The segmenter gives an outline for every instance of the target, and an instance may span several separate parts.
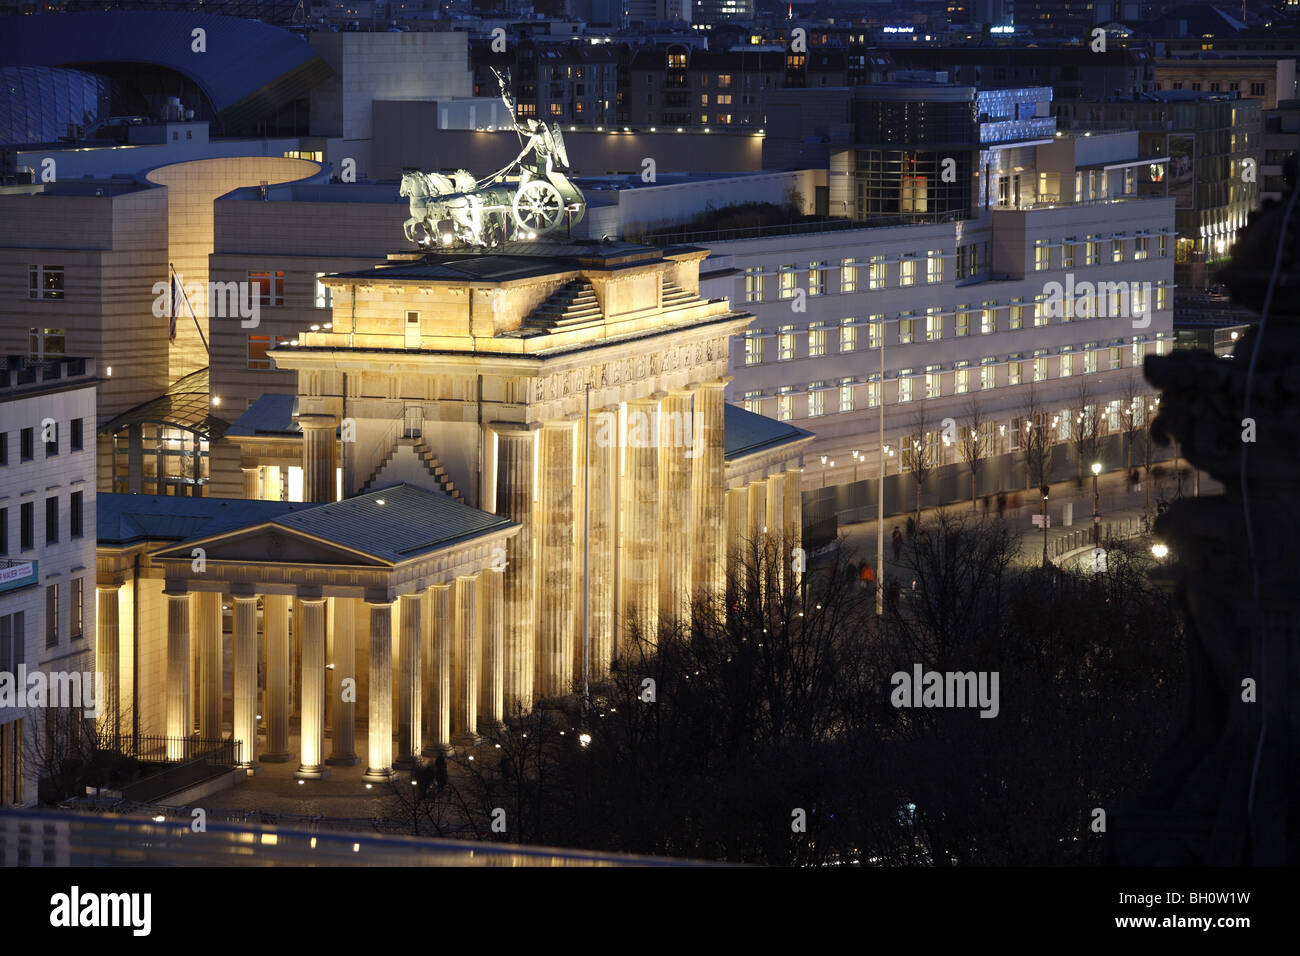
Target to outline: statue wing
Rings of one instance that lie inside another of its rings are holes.
[[[567,169],[569,165],[566,149],[561,129],[558,123],[552,123],[550,129],[550,135],[549,137],[552,141],[553,152],[557,159],[560,166]]]

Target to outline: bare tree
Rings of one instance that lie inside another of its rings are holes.
[[[1027,480],[1027,487],[1040,487],[1048,482],[1052,467],[1053,448],[1049,429],[1047,413],[1041,404],[1032,384],[1027,395],[1026,414],[1023,419],[1021,442],[1024,448]]]
[[[1131,472],[1133,467],[1133,445],[1136,435],[1140,428],[1138,422],[1145,419],[1139,413],[1146,397],[1141,392],[1137,375],[1135,371],[1127,378],[1120,413],[1120,426],[1124,437],[1126,460],[1125,469]]]
[[[1079,383],[1075,398],[1075,406],[1071,411],[1070,437],[1077,456],[1078,478],[1081,486],[1084,476],[1084,462],[1094,462],[1100,450],[1102,437],[1101,430],[1102,423],[1099,405],[1094,401],[1086,379]]]
[[[921,500],[922,491],[926,481],[936,466],[935,455],[928,442],[929,423],[925,412],[922,408],[915,415],[912,422],[912,434],[905,437],[901,443],[902,466],[909,472],[916,486],[915,508],[917,524],[920,520]]]
[[[966,416],[959,433],[958,450],[970,473],[972,510],[976,510],[977,486],[978,475],[990,453],[990,440],[984,433],[985,419],[981,403],[977,397],[971,397],[967,405]]]

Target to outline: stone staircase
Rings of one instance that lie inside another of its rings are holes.
[[[463,503],[464,497],[454,484],[445,468],[440,464],[431,449],[424,443],[423,438],[399,437],[360,489],[361,493],[367,492],[382,479],[392,478],[392,484],[401,481],[413,481],[427,487],[427,480],[420,481],[426,475],[434,479],[438,487],[450,497]],[[385,472],[409,472],[410,460],[413,456],[422,472],[419,476],[408,473],[385,475]]]
[[[600,321],[602,316],[592,285],[585,278],[568,282],[559,288],[534,310],[525,323],[526,328],[542,332],[555,332]]]
[[[665,276],[663,280],[662,297],[664,310],[677,308],[700,301],[697,295],[693,294]]]

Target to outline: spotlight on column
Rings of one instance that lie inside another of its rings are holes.
[[[579,742],[582,747],[587,747],[591,742],[591,734],[584,733],[579,736]]]
[[[153,821],[159,823],[165,822],[165,816],[160,814],[153,817]]]

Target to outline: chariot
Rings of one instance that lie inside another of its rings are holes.
[[[519,154],[506,167],[479,181],[463,168],[449,175],[408,170],[403,173],[400,195],[409,198],[410,217],[403,226],[408,240],[423,246],[458,242],[479,247],[493,247],[509,240],[534,239],[564,226],[571,227],[582,219],[586,204],[580,191],[562,171],[569,168],[567,153],[559,124],[548,125],[530,118],[513,126],[523,145]],[[503,97],[512,118],[515,114],[503,79],[498,75]]]

